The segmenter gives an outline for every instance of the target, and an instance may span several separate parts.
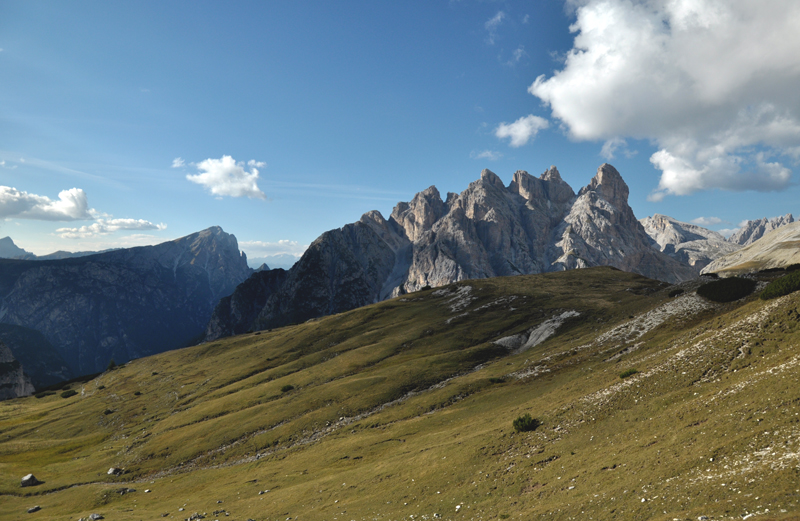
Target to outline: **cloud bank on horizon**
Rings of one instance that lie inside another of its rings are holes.
[[[529,92],[540,99],[574,140],[604,141],[603,155],[610,160],[618,149],[628,154],[626,139],[649,140],[659,148],[649,159],[661,171],[660,182],[648,199],[658,202],[668,195],[686,195],[707,189],[774,191],[786,189],[792,180],[789,165],[800,163],[800,99],[797,88],[800,83],[800,1],[780,0],[566,0],[577,19],[570,29],[576,35],[562,67],[549,78],[542,74],[529,86]],[[512,137],[511,146],[525,143],[512,132],[497,132],[498,137]]]

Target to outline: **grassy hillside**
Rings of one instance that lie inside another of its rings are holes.
[[[796,519],[800,497],[800,338],[798,293],[765,302],[755,296],[729,304],[714,304],[696,296],[690,283],[678,297],[667,296],[676,288],[606,267],[542,275],[470,281],[419,293],[304,324],[231,338],[135,361],[86,383],[71,384],[77,396],[52,395],[0,402],[0,519],[77,519],[96,512],[110,519],[186,519],[198,512],[207,519],[264,520],[583,519],[740,519],[751,514],[759,519]],[[542,422],[536,431],[516,433],[511,423],[525,412]],[[548,328],[556,334],[525,350],[526,340]],[[31,472],[45,484],[21,489],[20,477]],[[105,474],[111,466],[127,470],[121,477]],[[25,514],[35,504],[42,510]]]

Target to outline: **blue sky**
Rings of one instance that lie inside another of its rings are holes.
[[[519,168],[538,175],[554,164],[577,192],[606,160],[616,166],[631,188],[630,203],[638,218],[660,213],[730,231],[742,220],[798,212],[796,168],[800,153],[800,40],[800,4],[787,0],[652,0],[321,2],[301,1],[173,2],[0,1],[0,217],[0,236],[10,235],[19,246],[41,255],[56,250],[79,251],[157,243],[217,225],[236,235],[247,256],[297,255],[322,232],[356,220],[372,208],[388,216],[395,204],[434,184],[442,193],[463,191],[487,167],[509,182]]]

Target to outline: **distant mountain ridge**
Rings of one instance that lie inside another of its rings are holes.
[[[792,222],[781,226],[765,234],[755,241],[732,253],[715,260],[704,269],[702,273],[714,273],[734,275],[773,268],[783,268],[800,262],[800,222]]]
[[[116,250],[77,258],[32,261],[0,259],[0,322],[30,328],[43,333],[75,374],[85,374],[104,370],[111,359],[119,363],[135,358],[185,346],[202,333],[216,304],[252,273],[244,254],[240,254],[236,238],[216,226],[197,233],[158,245]]]
[[[352,309],[429,286],[437,287],[461,280],[520,274],[530,274],[604,265],[675,283],[696,277],[697,271],[652,248],[652,242],[627,203],[628,187],[614,167],[603,163],[590,183],[576,194],[553,166],[537,178],[518,170],[507,187],[495,173],[487,170],[461,194],[450,193],[443,199],[434,185],[418,194],[409,202],[398,203],[388,220],[375,210],[364,214],[359,221],[322,234],[287,273],[279,287],[267,295],[261,291],[262,281],[251,278],[240,285],[231,297],[231,302],[243,302],[239,295],[258,294],[265,303],[254,321],[220,302],[205,333],[207,341],[238,331],[271,328]]]
[[[690,266],[699,272],[712,261],[721,256],[726,255],[740,248],[738,244],[731,242],[719,233],[693,224],[682,222],[667,216],[659,214],[654,215],[640,220],[645,230],[653,240],[660,251],[685,264]]]
[[[794,222],[793,215],[790,213],[782,216],[745,221],[739,229],[729,237],[729,241],[744,246],[751,244],[758,240],[766,234],[781,227]]]
[[[9,236],[0,239],[0,258],[24,260],[56,260],[60,259],[80,257],[113,251],[120,248],[109,249],[98,251],[90,251],[70,252],[61,250],[45,255],[36,255],[18,247]]]

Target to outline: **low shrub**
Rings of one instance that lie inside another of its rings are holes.
[[[671,298],[673,298],[680,295],[684,293],[684,289],[680,288],[678,288],[670,291],[668,295]]]
[[[281,387],[281,392],[284,393],[288,392],[294,389],[294,386],[292,385],[283,385],[285,386]]]
[[[60,396],[63,398],[68,398],[72,396],[79,394],[76,390],[72,389],[62,392]]]
[[[44,391],[38,392],[34,395],[37,399],[40,399],[49,396],[55,395],[56,393],[55,391],[49,390],[48,391]]]
[[[755,290],[756,284],[754,280],[735,277],[730,277],[717,280],[701,285],[697,290],[697,294],[709,300],[716,302],[723,303],[736,301],[749,295]]]
[[[105,409],[103,412],[104,415],[109,415],[113,413],[114,411],[110,409]]]
[[[800,289],[800,271],[793,271],[769,283],[760,294],[760,298],[763,300],[768,300],[792,293]]]
[[[637,369],[633,368],[621,372],[619,376],[622,380],[640,372]]]
[[[541,423],[538,419],[532,418],[529,413],[525,413],[524,415],[520,416],[513,421],[513,426],[516,432],[524,432],[533,431],[541,425]]]
[[[498,384],[505,383],[506,380],[503,378],[491,377],[493,378],[489,378],[489,382],[493,384]]]
[[[139,391],[135,391],[137,392],[134,392],[135,397],[136,396],[140,396],[142,393]]]

